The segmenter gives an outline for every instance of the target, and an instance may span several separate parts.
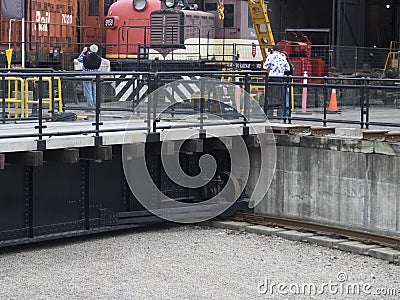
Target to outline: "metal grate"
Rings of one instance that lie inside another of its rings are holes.
[[[180,33],[180,24],[181,14],[172,13],[174,14],[151,14],[151,27],[152,29],[150,35],[150,41],[152,45],[161,46],[170,46],[180,44],[182,43]]]

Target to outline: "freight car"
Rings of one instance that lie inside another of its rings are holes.
[[[22,64],[22,47],[25,46],[25,67],[53,67],[57,69],[69,70],[73,69],[73,59],[81,49],[83,45],[87,45],[94,42],[102,45],[105,41],[103,21],[109,7],[116,0],[26,0],[24,19],[12,19],[1,17],[0,22],[0,37],[1,65],[6,66],[6,58],[4,54],[5,50],[12,48],[13,52],[12,62],[14,66]],[[22,35],[22,26],[25,26],[25,39]]]

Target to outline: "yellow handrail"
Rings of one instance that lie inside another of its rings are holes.
[[[62,94],[61,79],[58,77],[42,77],[42,81],[48,83],[48,93],[46,96],[42,96],[42,105],[49,105],[49,112],[53,107],[53,102],[58,104],[58,111],[62,113]],[[39,101],[34,99],[29,99],[29,82],[33,82],[33,86],[39,81],[39,77],[30,77],[25,80],[25,107],[26,109],[25,114],[27,118],[29,115],[29,104],[39,104]],[[53,97],[53,79],[57,84],[57,97]],[[51,111],[50,115],[51,117]]]
[[[393,67],[393,63],[389,66],[389,60],[393,61],[394,60],[398,60],[399,53],[400,49],[400,42],[391,41],[390,44],[389,52],[386,59],[384,69],[385,70],[388,68],[386,67]],[[396,66],[397,67],[398,63]]]
[[[8,118],[10,118],[11,110],[11,103],[14,103],[14,117],[18,119],[19,113],[19,104],[21,104],[21,116],[23,119],[24,115],[24,106],[25,102],[24,95],[24,81],[22,78],[18,77],[4,77],[4,80],[7,80],[8,84],[8,92],[5,101],[7,103],[8,111]],[[0,98],[0,103],[3,102],[3,98]]]

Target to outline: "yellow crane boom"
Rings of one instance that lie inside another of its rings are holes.
[[[266,60],[267,54],[267,49],[272,47],[275,43],[270,24],[267,12],[266,7],[263,0],[248,0],[248,4],[251,15],[256,33],[258,39],[259,45],[264,61]]]

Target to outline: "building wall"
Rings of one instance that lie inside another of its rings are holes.
[[[400,0],[327,0],[323,1],[313,0],[284,0],[280,1],[270,1],[268,5],[269,10],[268,12],[276,41],[287,38],[283,33],[286,28],[331,28],[331,40],[333,45],[347,46],[388,48],[390,41],[395,40],[399,41],[400,37],[399,27],[400,27]],[[328,44],[326,38],[319,36],[312,36],[310,37],[314,44]]]

